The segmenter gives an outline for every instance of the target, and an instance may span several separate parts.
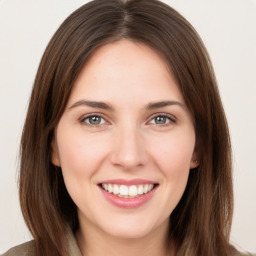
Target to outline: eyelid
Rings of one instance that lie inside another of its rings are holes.
[[[83,115],[80,119],[79,117],[79,122],[85,125],[94,127],[106,125],[111,123],[109,122],[107,117],[104,114],[95,112],[93,113],[91,113]],[[86,123],[85,120],[88,118],[93,117],[96,116],[97,116],[105,120],[105,123],[104,124],[100,124],[96,125]]]
[[[159,116],[165,117],[169,119],[170,121],[169,123],[163,124],[156,124],[154,125],[161,126],[166,126],[168,125],[177,123],[177,118],[173,115],[165,113],[160,112],[158,113],[153,114],[155,115],[150,116],[149,121],[147,121],[147,123],[150,123],[150,121],[153,121],[151,120]]]
[[[111,123],[105,115],[101,113],[95,112],[87,114],[86,114],[79,118],[79,122],[85,125],[93,127],[97,127],[111,124]],[[166,113],[161,112],[157,113],[156,113],[150,116],[146,122],[146,124],[150,123],[151,120],[159,116],[165,117],[169,119],[171,121],[165,124],[154,124],[152,125],[161,126],[166,126],[177,123],[177,119],[174,115]],[[103,118],[105,122],[104,124],[100,124],[96,125],[86,123],[85,120],[86,119],[93,116],[97,116]]]

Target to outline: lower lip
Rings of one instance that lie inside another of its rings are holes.
[[[104,196],[109,202],[118,207],[123,208],[136,208],[141,206],[150,200],[153,196],[156,190],[157,186],[156,186],[149,192],[145,194],[132,198],[126,198],[118,197],[118,196],[111,193],[109,193],[102,188],[100,187],[101,190]]]

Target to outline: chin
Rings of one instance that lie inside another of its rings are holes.
[[[137,239],[145,237],[153,233],[158,229],[159,225],[160,224],[153,225],[154,221],[153,220],[149,220],[147,221],[146,219],[138,221],[134,220],[133,222],[130,218],[125,218],[120,220],[116,220],[115,222],[108,223],[109,225],[105,228],[105,232],[114,237],[117,237],[121,239]]]
[[[145,237],[150,234],[150,231],[152,231],[148,229],[134,228],[136,229],[126,228],[127,229],[121,228],[116,228],[107,233],[113,237],[117,237],[121,239],[137,239]]]

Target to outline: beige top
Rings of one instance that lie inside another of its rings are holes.
[[[30,241],[30,242],[25,243],[14,247],[2,255],[0,255],[1,256],[36,256],[35,252],[34,241]],[[67,235],[68,251],[70,256],[82,256],[82,255],[79,249],[73,234],[71,230],[69,229],[67,233]]]
[[[4,254],[0,255],[1,256],[36,256],[35,252],[34,241],[30,241],[30,242],[25,243],[12,248]],[[79,249],[73,234],[71,230],[69,229],[67,233],[67,237],[68,247],[69,256],[82,256],[82,255]],[[256,254],[242,254],[238,252],[234,252],[233,256],[256,256]]]

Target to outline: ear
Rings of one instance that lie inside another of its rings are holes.
[[[201,153],[199,149],[200,148],[199,145],[196,145],[191,159],[190,165],[190,169],[192,169],[197,168],[200,164],[201,157]]]
[[[199,161],[195,159],[194,161],[192,158],[190,165],[190,169],[193,169],[199,166],[200,162]]]
[[[57,143],[55,138],[53,138],[51,145],[51,160],[53,164],[54,165],[59,167],[61,166],[60,161],[58,149]]]

